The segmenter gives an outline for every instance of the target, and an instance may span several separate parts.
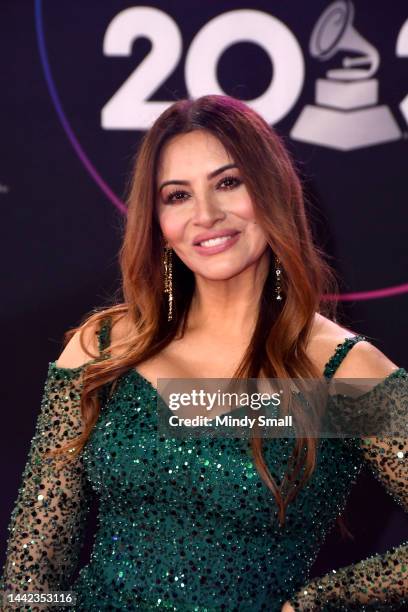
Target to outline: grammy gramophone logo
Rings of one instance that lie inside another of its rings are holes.
[[[357,57],[344,56],[341,68],[328,70],[325,78],[317,79],[315,93],[316,105],[305,105],[290,134],[294,139],[342,150],[349,150],[399,139],[402,134],[388,106],[378,104],[378,80],[372,77],[377,71],[380,61],[377,49],[358,33],[353,26],[354,8],[351,2],[346,0],[337,0],[328,6],[315,26],[310,39],[309,50],[312,56],[322,61],[328,60],[340,51],[359,53]]]

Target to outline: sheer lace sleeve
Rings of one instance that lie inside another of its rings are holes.
[[[82,424],[80,406],[83,366],[73,369],[61,368],[50,362],[41,405],[16,501],[10,518],[6,558],[0,583],[1,592],[45,592],[66,590],[77,564],[81,547],[86,515],[89,509],[91,490],[89,483],[85,478],[82,454],[77,457],[66,454],[55,457],[44,457],[44,451],[59,447],[82,432]],[[46,610],[45,604],[25,604],[18,607],[23,610]],[[2,610],[11,609],[3,603]]]
[[[377,554],[355,564],[331,572],[306,584],[290,602],[295,610],[308,611],[317,611],[382,610],[387,611],[408,609],[408,541],[398,546],[392,548],[382,555]],[[402,367],[393,372],[366,396],[374,405],[393,412],[394,417],[393,422],[398,424],[399,437],[377,437],[363,438],[355,441],[360,447],[365,462],[369,465],[375,476],[399,504],[408,512],[408,373]]]

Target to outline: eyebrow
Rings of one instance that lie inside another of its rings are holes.
[[[215,170],[211,172],[207,175],[207,179],[209,180],[220,174],[225,170],[239,167],[235,163],[231,163],[220,167]],[[159,193],[167,185],[171,184],[182,185],[187,185],[191,182],[184,180],[179,180],[175,179],[173,180],[169,180],[162,183],[159,188]]]

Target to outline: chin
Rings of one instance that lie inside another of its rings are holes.
[[[238,268],[236,267],[228,269],[220,270],[220,269],[212,271],[209,265],[206,269],[200,270],[196,270],[196,274],[197,274],[206,279],[211,280],[217,280],[219,281],[224,280],[228,280],[234,277],[239,275],[243,270],[243,268]]]

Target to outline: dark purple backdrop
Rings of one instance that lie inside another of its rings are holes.
[[[123,197],[133,155],[142,130],[101,128],[101,109],[152,48],[148,34],[135,40],[129,57],[109,57],[103,54],[103,38],[110,21],[123,10],[139,3],[109,0],[95,2],[3,0],[1,12],[1,81],[0,198],[3,216],[2,233],[3,290],[2,309],[3,364],[1,453],[3,502],[1,512],[2,541],[3,545],[40,402],[48,362],[58,357],[64,330],[76,324],[85,312],[108,301],[120,285],[117,261],[122,213],[117,205]],[[305,74],[299,97],[276,125],[297,161],[304,183],[316,235],[344,280],[342,292],[371,292],[369,298],[341,302],[346,324],[366,335],[398,365],[407,368],[408,253],[406,236],[407,176],[407,116],[399,105],[408,92],[408,58],[396,52],[397,38],[408,16],[407,2],[357,1],[353,27],[379,51],[381,62],[375,76],[379,85],[378,105],[387,105],[401,136],[394,140],[345,150],[294,139],[290,134],[304,106],[315,102],[315,81],[332,68],[340,68],[343,50],[324,63],[309,54],[310,33],[329,2],[317,1],[312,3],[260,0],[251,2],[250,8],[274,16],[287,26],[297,40],[303,55]],[[345,515],[356,540],[342,542],[336,528],[323,547],[313,571],[317,574],[388,548],[408,537],[408,519],[369,474],[364,474],[354,489]],[[178,65],[149,99],[167,102],[188,95],[184,77],[184,65],[189,48],[198,31],[219,14],[249,7],[241,1],[197,2],[143,2],[168,14],[178,25],[184,46]],[[229,47],[221,56],[216,71],[223,92],[248,101],[260,96],[274,77],[274,67],[266,52],[253,41],[241,41]],[[397,286],[394,296],[382,297],[375,291]],[[91,525],[82,561],[86,561],[92,537]],[[408,51],[408,35],[400,44]]]

